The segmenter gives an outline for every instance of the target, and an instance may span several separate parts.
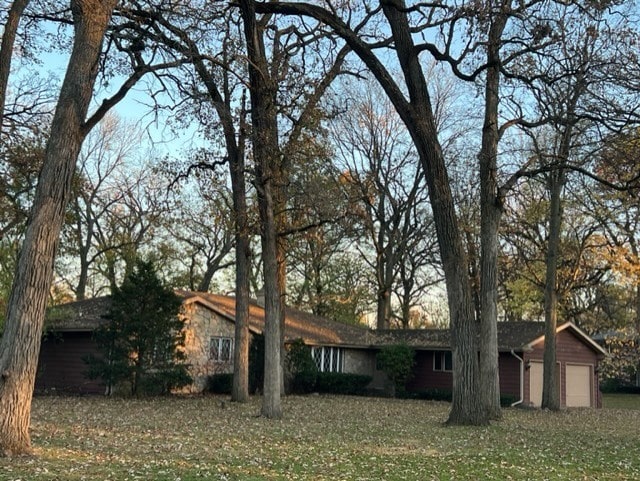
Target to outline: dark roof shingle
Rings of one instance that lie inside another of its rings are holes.
[[[286,308],[285,335],[286,340],[302,339],[309,345],[328,345],[362,347],[377,347],[404,343],[416,349],[450,349],[450,334],[448,329],[392,330],[372,330],[362,326],[344,324],[291,308]],[[110,302],[110,297],[99,297],[57,306],[48,310],[45,324],[47,329],[56,330],[92,330],[106,322],[104,315],[108,313]],[[498,342],[500,351],[519,350],[544,334],[544,322],[498,322]],[[198,302],[226,317],[232,322],[235,317],[235,298],[207,293],[186,291],[176,291],[187,302]],[[264,330],[264,309],[255,303],[250,303],[250,330],[260,333]]]

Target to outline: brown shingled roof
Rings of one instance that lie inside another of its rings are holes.
[[[380,346],[404,343],[417,349],[451,349],[450,333],[449,329],[417,329],[415,330],[392,330],[374,331],[375,339],[373,344]],[[544,322],[535,322],[524,321],[520,322],[498,322],[498,342],[500,351],[508,351],[521,349],[530,342],[544,334]]]
[[[92,331],[102,324],[108,322],[102,317],[109,312],[111,301],[110,297],[104,296],[64,304],[52,307],[48,309],[45,317],[45,329],[61,331]]]
[[[285,340],[303,339],[307,345],[358,347],[365,348],[405,343],[416,349],[451,349],[449,329],[391,330],[371,330],[362,326],[344,324],[287,307],[285,325]],[[71,331],[91,331],[106,321],[103,316],[109,312],[110,297],[100,297],[57,306],[48,310],[45,325],[47,329]],[[498,342],[500,351],[518,350],[527,349],[531,343],[544,335],[544,322],[498,322]],[[197,302],[232,321],[235,319],[235,298],[207,293],[186,291],[176,291],[186,303]],[[264,328],[264,308],[254,303],[250,303],[250,328],[252,332],[262,333]],[[586,343],[595,344],[572,323],[565,323],[557,329],[569,328],[585,339]]]
[[[368,328],[341,323],[290,308],[285,311],[285,340],[303,339],[307,344],[318,345],[365,346],[369,345],[370,332]],[[226,317],[232,321],[235,319],[235,298],[200,292],[177,291],[178,294],[185,298],[185,302],[198,302]],[[262,333],[264,328],[264,308],[254,303],[250,303],[250,328],[253,332]]]

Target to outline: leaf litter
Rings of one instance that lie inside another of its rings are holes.
[[[97,397],[38,397],[34,399],[32,414],[32,439],[35,455],[27,458],[0,459],[0,481],[34,480],[133,480],[185,481],[194,480],[430,480],[640,480],[640,410],[572,410],[555,413],[536,410],[506,409],[502,420],[487,427],[444,427],[449,405],[445,403],[408,400],[330,396],[287,397],[283,400],[285,416],[281,421],[259,418],[260,398],[244,404],[228,403],[221,409],[220,396],[145,399],[117,399]]]

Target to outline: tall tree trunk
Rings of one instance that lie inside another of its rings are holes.
[[[258,11],[310,16],[332,27],[348,44],[370,70],[387,94],[406,126],[416,147],[427,182],[445,277],[450,314],[454,364],[453,369],[453,398],[448,423],[455,424],[481,425],[489,422],[478,392],[479,384],[478,349],[477,342],[478,330],[467,268],[467,257],[463,246],[444,158],[437,136],[437,130],[426,81],[419,60],[419,51],[414,44],[407,15],[408,10],[403,0],[386,0],[380,4],[390,26],[405,84],[401,89],[393,77],[371,50],[348,25],[327,10],[310,4],[261,2],[257,4]],[[409,100],[405,98],[403,91],[408,92]]]
[[[247,227],[246,204],[243,219],[236,219],[236,285],[235,289],[236,303],[235,334],[234,366],[232,392],[231,400],[237,402],[245,402],[249,400],[249,354],[250,340],[248,328],[249,310],[249,281],[250,259],[250,244]],[[236,216],[241,211],[237,209]]]
[[[498,252],[499,248],[498,231],[503,208],[497,181],[497,162],[499,135],[498,120],[500,77],[500,56],[501,38],[507,19],[506,13],[496,15],[490,27],[487,57],[487,75],[485,87],[485,115],[482,133],[482,144],[479,156],[481,197],[481,251],[480,308],[480,335],[479,340],[480,358],[480,393],[487,415],[493,419],[501,418],[497,329],[497,318]]]
[[[278,145],[275,98],[268,67],[263,40],[263,35],[256,19],[254,0],[240,0],[239,4],[244,24],[245,39],[247,44],[251,100],[252,126],[252,135],[256,168],[256,179],[261,227],[261,236],[265,298],[265,364],[262,415],[268,418],[278,418],[282,417],[281,396],[281,380],[282,376],[281,353],[281,343],[282,297],[279,289],[278,244],[277,220],[275,211],[276,203],[274,180],[277,179]]]
[[[196,71],[207,89],[213,105],[221,121],[229,162],[234,212],[235,242],[236,249],[235,266],[236,282],[235,289],[236,305],[234,338],[235,342],[232,392],[231,399],[236,402],[246,402],[249,398],[249,352],[250,344],[249,329],[249,294],[250,260],[251,255],[245,174],[245,143],[246,139],[245,110],[245,99],[243,94],[239,138],[236,137],[230,101],[231,96],[228,87],[227,71],[223,71],[223,96],[215,80],[199,54],[197,44],[184,34],[182,38],[188,46],[182,53],[192,54]]]
[[[84,300],[86,297],[86,290],[88,282],[89,266],[85,258],[84,257],[80,259],[80,269],[78,279],[76,286],[75,293],[76,300]]]
[[[71,184],[77,158],[86,133],[84,124],[98,69],[102,40],[117,0],[73,0],[71,4],[75,33],[74,44],[55,113],[32,209],[9,300],[4,334],[0,344],[0,452],[4,454],[17,454],[30,452],[29,428],[31,404],[46,304],[52,279],[53,265],[59,236],[71,190]]]
[[[283,235],[279,235],[285,230],[287,223],[285,211],[285,187],[281,185],[275,188],[276,192],[274,196],[278,199],[274,201],[274,214],[276,226],[276,243],[277,275],[278,291],[280,294],[280,351],[281,372],[280,385],[281,394],[285,395],[285,382],[284,377],[286,357],[285,340],[285,315],[287,291],[286,268],[286,240]],[[289,175],[281,171],[278,175],[279,181],[284,181]],[[282,176],[287,175],[287,177]]]
[[[452,402],[448,424],[482,425],[489,421],[480,398],[477,336],[478,332],[470,284],[467,272],[467,258],[464,250],[449,179],[441,147],[438,141],[436,127],[426,81],[413,42],[404,0],[393,0],[382,3],[383,11],[390,24],[400,65],[402,69],[411,101],[408,109],[399,108],[399,102],[390,96],[409,131],[416,146],[427,181],[444,272],[451,322],[451,336],[453,352],[453,383]],[[388,94],[390,90],[381,82]]]
[[[545,333],[543,363],[543,391],[541,408],[555,410],[560,410],[560,397],[559,386],[556,369],[556,337],[558,300],[557,287],[557,263],[559,255],[559,251],[562,215],[561,196],[564,183],[564,172],[562,166],[555,166],[550,173],[549,185],[551,197],[550,201],[548,249],[546,259],[545,300]]]
[[[4,111],[6,101],[6,96],[15,40],[20,19],[30,0],[15,0],[12,4],[8,14],[7,20],[4,26],[4,31],[2,37],[2,43],[0,47],[0,133],[3,129]]]
[[[379,330],[390,329],[391,307],[391,290],[383,286],[378,287],[377,302],[377,319],[376,328]]]
[[[250,341],[248,328],[249,324],[249,286],[250,258],[251,254],[245,180],[244,148],[236,149],[237,156],[230,156],[230,167],[235,218],[236,256],[236,285],[235,290],[236,302],[234,372],[232,390],[232,401],[245,402],[249,400],[249,355]],[[244,146],[244,116],[241,120],[241,137],[239,142],[240,146]]]

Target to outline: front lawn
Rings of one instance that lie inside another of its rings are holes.
[[[350,397],[310,396],[285,398],[285,420],[271,421],[258,417],[259,398],[244,406],[221,401],[219,397],[173,398],[149,400],[44,397],[35,399],[33,409],[33,439],[36,457],[0,459],[0,480],[282,480],[635,480],[640,479],[640,411],[611,409],[566,411],[554,413],[520,409],[506,409],[503,421],[486,428],[443,427],[449,407],[447,403]]]
[[[640,394],[605,393],[607,394],[603,394],[603,407],[610,409],[629,409],[640,410]]]

